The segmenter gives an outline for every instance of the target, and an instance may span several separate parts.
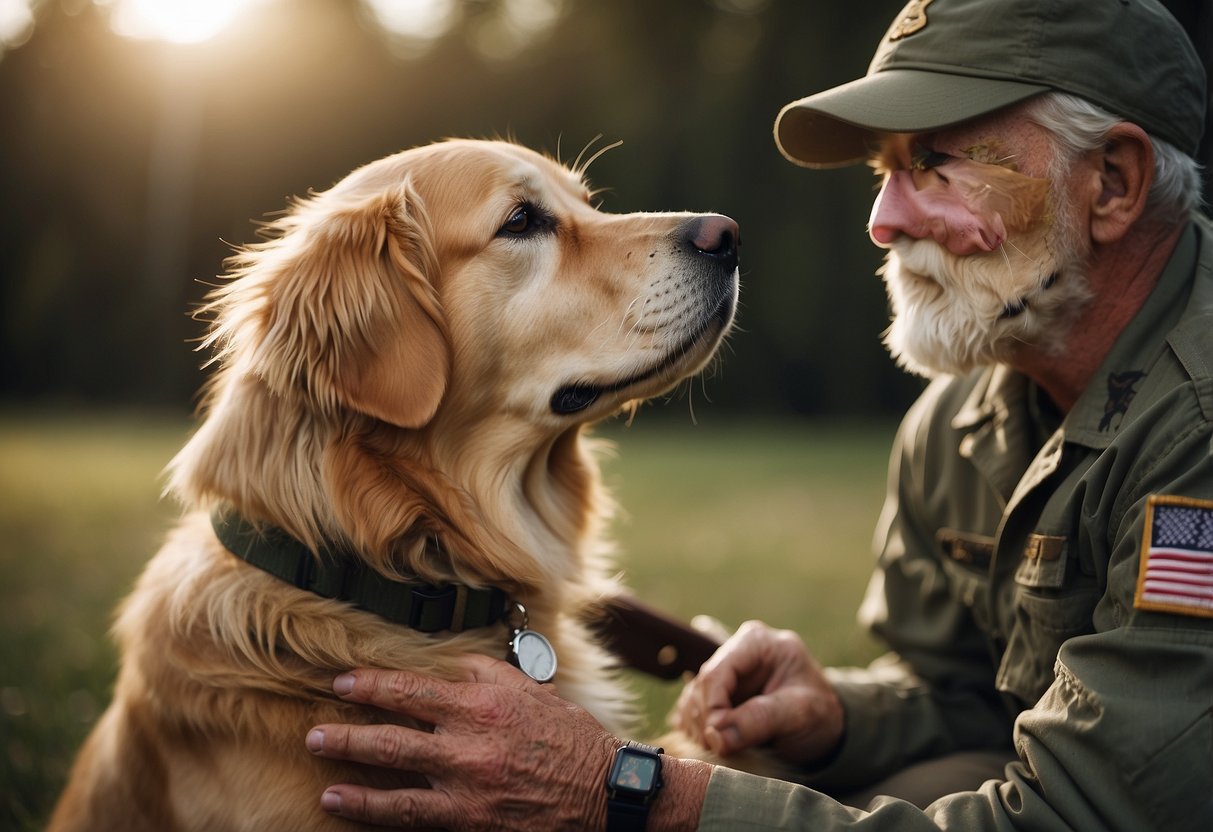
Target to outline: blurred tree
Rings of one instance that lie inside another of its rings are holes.
[[[199,301],[232,245],[255,240],[255,219],[282,209],[291,196],[328,187],[352,168],[385,154],[449,136],[507,136],[570,160],[589,143],[625,142],[596,161],[589,173],[607,210],[711,210],[731,214],[741,223],[743,295],[739,326],[717,369],[684,390],[699,414],[893,416],[922,386],[894,367],[879,343],[888,309],[876,271],[880,257],[863,232],[874,183],[867,170],[805,171],[781,159],[770,136],[774,115],[785,102],[858,76],[901,0],[865,3],[767,0],[434,0],[423,22],[417,0],[410,16],[390,20],[373,12],[379,0],[265,0],[250,4],[238,22],[206,42],[187,44],[119,38],[109,29],[108,10],[87,0],[45,0],[35,26],[0,35],[0,172],[0,400],[152,403],[183,407],[201,383],[200,357],[187,346],[204,328],[186,314]],[[1210,7],[1206,0],[1166,0],[1210,60]],[[667,412],[685,420],[688,406],[677,396]],[[1213,170],[1213,138],[1206,136],[1202,157]]]
[[[898,0],[885,1],[858,22],[847,4],[756,0],[618,0],[609,4],[578,0],[450,0],[445,32],[431,40],[389,33],[361,3],[300,0],[252,5],[236,26],[204,43],[186,45],[119,38],[110,31],[105,9],[82,0],[42,4],[34,36],[0,61],[0,171],[6,184],[0,199],[1,398],[185,404],[201,381],[198,356],[183,345],[203,328],[187,318],[233,244],[254,240],[253,219],[281,209],[290,196],[326,187],[358,164],[402,148],[453,135],[506,136],[571,158],[597,135],[626,142],[599,160],[591,172],[608,211],[692,209],[729,212],[743,224],[745,295],[741,326],[717,376],[703,383],[714,411],[860,413],[899,408],[917,386],[890,365],[878,343],[886,303],[873,271],[878,258],[863,236],[867,175],[861,171],[809,174],[780,159],[769,136],[774,114],[785,101],[859,73]]]

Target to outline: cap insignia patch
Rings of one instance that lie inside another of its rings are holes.
[[[895,41],[917,32],[924,28],[927,24],[926,8],[933,0],[911,0],[902,11],[889,30],[887,37],[889,41]]]
[[[1213,501],[1174,496],[1151,495],[1148,499],[1134,607],[1138,609],[1213,618]]]

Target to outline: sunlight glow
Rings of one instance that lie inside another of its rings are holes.
[[[111,27],[117,34],[136,39],[158,39],[181,44],[202,42],[217,35],[232,24],[240,14],[258,0],[110,0],[95,0],[101,5],[112,5]]]
[[[536,41],[547,34],[561,18],[564,10],[563,0],[503,0],[496,15],[480,21],[480,26],[472,34],[473,41],[482,55],[490,59],[507,60],[517,57]]]
[[[503,12],[510,25],[518,29],[529,32],[541,32],[550,29],[559,19],[563,12],[564,0],[506,0],[503,5]]]
[[[417,40],[434,40],[445,34],[455,22],[458,10],[454,0],[363,0],[379,25],[392,35]]]
[[[17,47],[24,43],[32,33],[34,20],[30,0],[0,0],[0,53],[6,48]]]
[[[428,47],[460,25],[464,25],[469,42],[483,57],[493,60],[506,60],[516,57],[553,29],[564,13],[566,0],[500,0],[493,4],[481,3],[480,7],[467,12],[458,0],[363,0],[364,7],[369,11],[377,25],[392,38],[394,51],[402,55],[421,55]]]

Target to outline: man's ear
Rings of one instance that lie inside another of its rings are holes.
[[[405,428],[419,428],[431,419],[443,398],[450,373],[451,352],[443,313],[433,283],[437,267],[427,215],[416,193],[407,184],[396,190],[355,202],[327,200],[325,194],[304,205],[289,219],[290,231],[271,248],[274,255],[252,263],[241,280],[260,279],[265,297],[260,341],[252,356],[252,369],[280,394],[307,396],[320,410],[351,409]]]
[[[1122,122],[1111,128],[1103,147],[1092,155],[1096,178],[1095,193],[1090,205],[1090,225],[1092,238],[1096,243],[1107,244],[1120,240],[1143,215],[1154,176],[1154,157],[1152,145],[1146,133],[1134,123]]]

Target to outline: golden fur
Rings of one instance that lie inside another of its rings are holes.
[[[595,209],[580,173],[508,142],[451,141],[403,152],[356,170],[330,190],[301,201],[271,227],[270,239],[235,255],[230,277],[205,306],[217,369],[204,397],[201,425],[170,466],[170,489],[188,508],[121,608],[114,629],[123,656],[112,702],[84,746],[50,825],[50,830],[338,830],[353,826],[318,809],[321,790],[332,782],[402,783],[400,775],[317,759],[304,750],[304,735],[315,723],[388,718],[344,704],[330,693],[333,676],[355,666],[405,667],[449,677],[453,659],[469,651],[504,656],[506,625],[429,636],[284,583],[227,553],[209,526],[209,513],[219,509],[279,527],[314,549],[323,542],[354,553],[378,572],[500,588],[528,609],[532,628],[548,636],[560,657],[556,688],[617,730],[625,729],[630,699],[584,621],[598,598],[616,591],[602,529],[610,508],[585,425],[660,392],[704,366],[730,324],[736,301],[735,224],[717,215],[661,214],[608,215]],[[562,411],[553,403],[560,390],[574,390],[577,403]]]

